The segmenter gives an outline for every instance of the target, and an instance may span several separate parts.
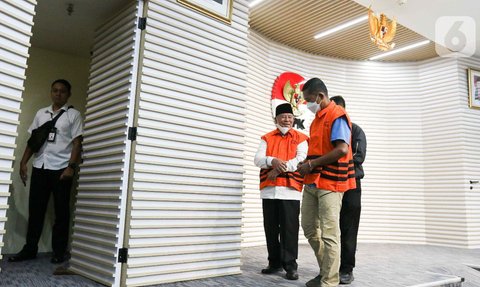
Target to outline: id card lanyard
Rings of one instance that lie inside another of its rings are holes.
[[[56,137],[57,129],[54,124],[48,135],[47,140],[49,142],[55,142]],[[53,121],[53,113],[51,113],[51,118]]]

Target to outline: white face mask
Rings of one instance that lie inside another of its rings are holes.
[[[312,113],[316,114],[317,112],[320,108],[320,104],[316,103],[316,101],[318,97],[318,95],[314,102],[307,102],[307,107]]]
[[[276,124],[276,126],[283,135],[284,135],[291,129],[288,127],[283,127],[278,124]]]

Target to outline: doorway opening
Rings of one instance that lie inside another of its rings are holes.
[[[42,0],[37,3],[29,53],[28,64],[21,107],[15,153],[16,159],[12,176],[11,195],[9,199],[8,219],[5,228],[3,254],[12,254],[20,251],[24,244],[28,219],[29,180],[24,187],[19,175],[19,164],[29,136],[27,130],[34,118],[36,111],[51,104],[50,97],[50,85],[54,80],[62,78],[68,80],[72,85],[72,95],[67,103],[73,106],[85,117],[91,58],[91,52],[96,28],[120,11],[134,0],[86,0],[80,1],[60,0]],[[38,246],[39,253],[51,251],[51,234],[54,217],[52,195],[50,201],[45,220],[43,233]],[[71,198],[71,220],[73,221],[74,204],[77,184],[74,182]],[[31,175],[31,166],[33,158],[29,162],[29,175]]]

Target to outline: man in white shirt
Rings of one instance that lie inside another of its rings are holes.
[[[8,259],[11,263],[35,258],[38,250],[38,244],[42,231],[50,193],[53,193],[55,214],[55,220],[52,232],[52,244],[53,254],[51,263],[61,263],[67,259],[67,249],[69,233],[70,215],[70,193],[73,177],[80,161],[81,145],[83,130],[82,118],[78,111],[67,105],[67,101],[71,94],[71,85],[67,80],[59,79],[52,83],[50,96],[52,101],[52,105],[42,109],[37,112],[33,122],[28,131],[29,133],[51,120],[61,113],[56,122],[54,128],[50,131],[48,139],[44,142],[40,149],[35,153],[30,146],[26,146],[20,165],[20,176],[24,184],[26,184],[28,173],[27,163],[34,153],[35,154],[31,179],[29,199],[29,216],[26,243],[20,252]]]
[[[254,160],[256,166],[260,167],[260,186],[263,210],[264,224],[268,253],[268,266],[262,270],[262,274],[270,274],[278,272],[283,268],[286,272],[286,278],[290,280],[298,280],[297,270],[298,242],[300,200],[303,186],[303,179],[296,170],[298,164],[306,158],[308,147],[308,137],[302,133],[292,129],[294,118],[292,108],[289,103],[277,105],[275,121],[277,128],[263,136]]]

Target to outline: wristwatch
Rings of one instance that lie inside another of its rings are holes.
[[[78,164],[76,163],[69,163],[68,166],[69,167],[73,169],[74,170],[76,170],[78,168]]]

